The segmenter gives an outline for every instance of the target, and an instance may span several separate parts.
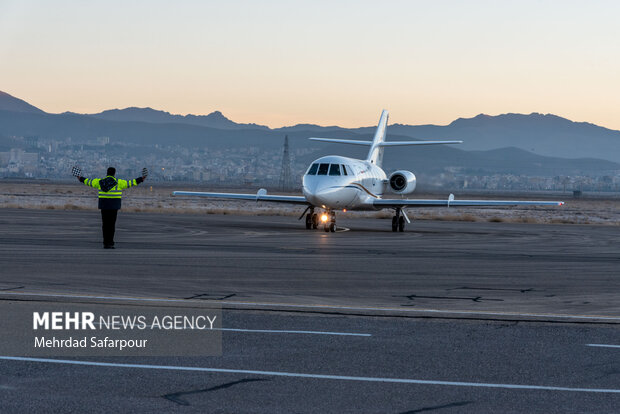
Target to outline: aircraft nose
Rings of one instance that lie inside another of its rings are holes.
[[[308,192],[308,193],[315,194],[317,191],[318,187],[318,183],[313,180],[314,181],[306,180],[308,181],[304,182],[304,190]]]
[[[340,204],[340,200],[338,198],[338,193],[337,189],[335,189],[329,186],[323,186],[321,187],[317,186],[313,194],[316,201],[318,201],[318,204],[329,206],[335,206]]]

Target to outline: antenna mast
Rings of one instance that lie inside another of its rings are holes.
[[[284,141],[284,146],[283,151],[281,172],[279,182],[279,189],[283,191],[291,190],[292,186],[292,181],[291,174],[290,161],[289,144],[288,137],[286,134]]]

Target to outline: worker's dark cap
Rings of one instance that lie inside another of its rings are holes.
[[[116,170],[114,167],[109,167],[107,170],[107,175],[110,176],[115,176]]]

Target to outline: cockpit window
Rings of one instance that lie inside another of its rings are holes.
[[[318,163],[313,163],[315,164],[312,164],[307,173],[307,175],[316,175],[319,165]]]
[[[340,165],[338,164],[331,164],[330,166],[329,175],[332,176],[337,176],[341,175],[340,170]]]
[[[342,174],[344,175],[348,175],[346,166],[344,165],[341,166],[342,170]]]
[[[329,167],[329,164],[323,164],[323,163],[319,165],[318,171],[318,175],[327,175]]]

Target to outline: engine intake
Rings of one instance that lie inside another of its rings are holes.
[[[399,170],[392,173],[389,178],[389,184],[390,188],[394,193],[401,194],[407,194],[411,193],[415,190],[416,186],[416,176],[412,172],[403,170]]]

